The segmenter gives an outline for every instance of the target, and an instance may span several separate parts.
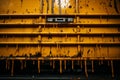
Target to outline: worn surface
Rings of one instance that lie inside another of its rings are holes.
[[[5,57],[9,58],[26,57],[47,57],[48,59],[52,57],[53,58],[58,58],[58,60],[61,60],[57,57],[62,57],[62,60],[71,57],[69,60],[73,58],[80,58],[83,60],[85,60],[89,58],[89,60],[99,60],[99,58],[104,61],[104,59],[109,60],[111,60],[120,59],[120,26],[120,0],[0,0],[0,59],[4,59]],[[46,20],[54,20],[50,22]],[[17,59],[21,61],[21,58]],[[11,73],[13,72],[15,71],[11,71]],[[60,70],[62,70],[61,67]]]

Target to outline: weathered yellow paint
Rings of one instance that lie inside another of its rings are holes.
[[[80,33],[88,34],[91,33],[96,33],[94,34],[101,33],[115,33],[119,34],[120,33],[119,28],[115,26],[111,27],[107,26],[102,26],[98,27],[97,25],[92,27],[81,25],[77,26],[73,25],[66,26],[68,25],[56,25],[58,24],[52,25],[46,25],[46,21],[45,16],[39,17],[29,17],[31,18],[24,17],[20,17],[14,18],[10,17],[6,19],[4,18],[0,18],[0,24],[10,24],[8,23],[15,24],[28,24],[41,23],[45,23],[45,25],[36,25],[38,26],[31,25],[25,26],[27,27],[22,26],[18,26],[12,27],[12,25],[9,27],[1,27],[0,25],[0,34],[4,33],[8,33],[0,36],[0,43],[4,42],[37,42],[39,41],[52,43],[57,42],[72,42],[76,43],[79,42],[94,43],[105,42],[109,42],[111,43],[116,42],[120,43],[120,37],[115,35],[104,36],[100,35],[85,35],[87,36],[81,35],[76,35],[76,31],[80,31]],[[112,0],[111,3],[112,7],[109,7],[109,4],[110,0],[106,1],[107,0],[90,0],[92,1],[86,0],[76,0],[77,2],[74,0],[70,0],[67,4],[67,0],[63,0],[66,5],[63,6],[65,7],[61,7],[61,13],[60,13],[59,8],[59,6],[57,2],[59,0],[55,0],[53,11],[55,13],[52,13],[52,0],[48,0],[49,4],[48,6],[47,4],[47,0],[43,0],[43,5],[40,3],[42,0],[0,0],[0,14],[28,14],[50,14],[50,15],[54,14],[63,14],[65,15],[70,14],[75,15],[76,13],[80,15],[82,14],[84,15],[88,14],[89,15],[101,14],[112,15],[112,14],[116,15],[120,15],[115,10],[113,6],[114,6],[114,1]],[[96,57],[119,58],[120,56],[120,47],[118,46],[110,46],[104,45],[106,46],[98,45],[91,46],[89,45],[65,45],[67,44],[60,45],[55,44],[39,45],[29,45],[31,44],[23,45],[2,45],[0,44],[0,56],[8,56],[11,54],[14,56],[20,55],[19,56],[25,55],[25,53],[28,57],[30,53],[34,55],[35,53],[39,51],[41,52],[43,57],[48,56],[49,56],[51,51],[53,57],[54,56],[72,56],[70,57],[77,55],[78,51],[82,50],[83,52],[83,56],[81,57]],[[104,18],[100,16],[100,18],[86,18],[78,16],[74,18],[74,23],[87,24],[120,24],[120,19],[118,18]],[[50,31],[52,38],[48,39],[48,35],[43,35],[45,34],[44,33],[49,34]],[[8,35],[13,32],[17,34],[21,33],[21,35]],[[31,35],[34,33],[40,33],[38,32],[42,33],[44,34],[35,35]],[[29,35],[24,36],[24,32],[28,33],[32,33]],[[61,34],[61,31],[66,33],[65,35]],[[117,6],[119,6],[120,3],[118,1]],[[75,35],[71,35],[67,33],[72,33]],[[119,12],[120,8],[118,7]],[[61,2],[62,6],[63,2]],[[43,11],[41,11],[42,9],[43,7]],[[54,34],[56,35],[52,35],[52,33]],[[48,7],[48,12],[47,10]]]

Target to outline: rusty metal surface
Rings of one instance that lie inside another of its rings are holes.
[[[83,71],[85,74],[86,79],[89,78],[88,69],[91,65],[91,72],[95,72],[95,65],[98,64],[102,65],[103,64],[105,65],[104,61],[108,62],[108,66],[109,66],[111,72],[108,72],[111,74],[112,78],[114,78],[117,70],[113,67],[117,64],[113,63],[120,60],[120,27],[119,29],[120,23],[120,1],[118,0],[28,0],[0,0],[0,61],[3,61],[3,66],[6,66],[6,69],[11,69],[5,73],[10,73],[12,77],[14,75],[16,63],[15,61],[20,61],[20,65],[22,70],[24,65],[24,67],[25,67],[28,61],[33,61],[33,64],[36,64],[38,72],[39,74],[41,71],[41,65],[46,61],[50,61],[49,65],[52,66],[53,70],[56,68],[56,63],[58,66],[57,70],[58,69],[60,74],[64,73],[64,68],[67,69],[71,66],[73,70],[75,70],[76,64],[75,66],[75,61],[78,61],[79,66],[84,69]],[[71,65],[69,65],[69,67],[67,65],[67,61],[71,61]],[[91,61],[90,66],[88,66],[88,61]],[[97,64],[93,61],[95,61],[98,60]],[[58,63],[55,62],[58,61]],[[0,73],[2,72],[1,70]]]

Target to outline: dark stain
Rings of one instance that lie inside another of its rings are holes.
[[[119,13],[117,6],[117,0],[114,0],[114,8],[117,13]]]
[[[72,8],[71,4],[69,7],[70,8]]]

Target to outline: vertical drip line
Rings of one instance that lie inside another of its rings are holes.
[[[79,14],[79,0],[77,0],[77,8]]]
[[[68,6],[63,7],[65,8],[65,13],[66,15],[66,11],[67,9],[66,10],[67,7]],[[65,0],[65,4],[66,4],[66,0]]]
[[[47,4],[47,12],[48,14],[49,6],[49,0],[46,0]]]
[[[57,43],[57,55],[59,55],[58,52],[59,51],[58,47],[59,45]]]
[[[74,11],[75,9],[75,13],[77,13],[77,7],[76,9],[77,5],[76,1],[78,0],[74,0],[75,7]]]
[[[39,16],[39,22],[37,23],[42,23],[42,16]],[[42,32],[42,29],[40,25],[39,27],[39,32],[41,32]],[[40,31],[40,30],[41,30],[41,31]]]
[[[51,6],[52,5],[51,9],[51,13],[54,14],[54,4],[55,0],[52,0]]]
[[[23,0],[21,0],[21,7],[22,9]]]
[[[42,32],[42,27],[40,25],[38,28],[38,32]],[[41,21],[41,17],[39,17],[40,23]]]
[[[100,16],[100,23],[102,23],[102,16]]]
[[[19,55],[19,49],[18,45],[16,45],[16,49],[14,54],[16,55],[18,53]]]
[[[97,53],[96,48],[96,47],[94,47],[94,57],[96,57],[96,51]]]
[[[86,13],[87,15],[87,6],[86,8],[87,4],[86,0],[85,1],[85,3]]]
[[[109,47],[107,47],[107,55],[109,59]]]
[[[75,0],[76,7],[75,5],[76,9],[76,11],[74,12],[79,13],[79,0]]]
[[[61,14],[61,0],[58,0],[59,8],[59,14]]]
[[[43,0],[40,0],[40,13],[43,13]]]
[[[119,11],[117,5],[117,1],[118,1],[120,0],[114,0],[114,6],[115,10],[119,15]],[[120,2],[119,2],[119,3],[120,3]]]

